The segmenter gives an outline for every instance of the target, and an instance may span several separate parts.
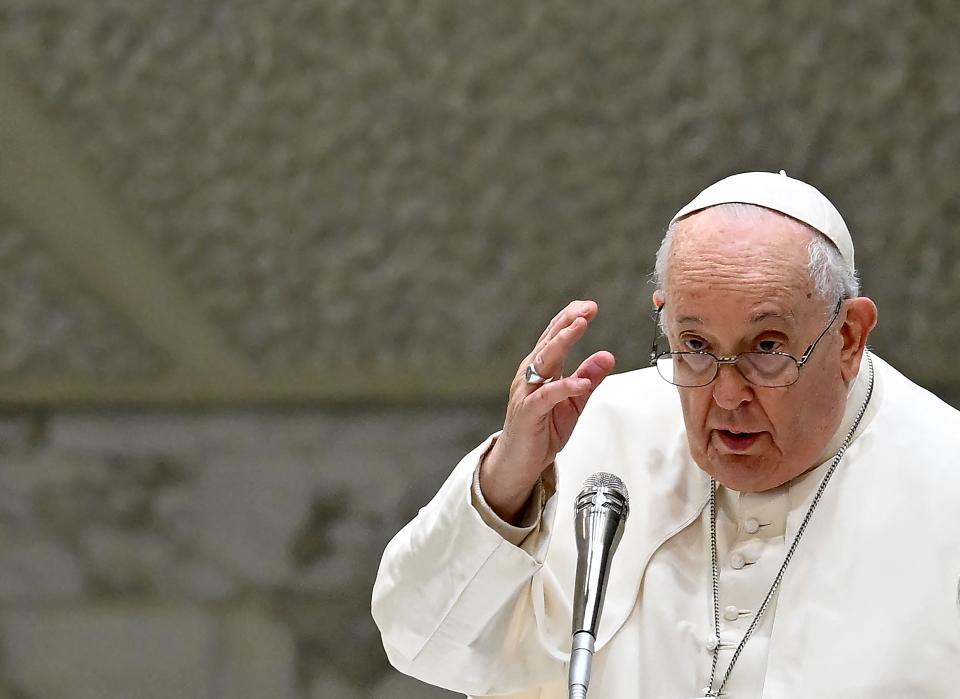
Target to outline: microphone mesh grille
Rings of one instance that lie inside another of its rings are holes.
[[[584,484],[583,488],[608,488],[620,494],[624,499],[628,499],[627,488],[621,479],[615,475],[607,472],[597,472],[587,478]]]

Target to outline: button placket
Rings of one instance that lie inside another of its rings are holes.
[[[725,608],[723,614],[724,619],[733,622],[745,617],[752,615],[754,611],[747,609],[741,609],[734,605],[730,605]]]
[[[719,549],[721,567],[719,580],[720,622],[720,637],[712,653],[727,651],[721,654],[717,672],[721,677],[725,671],[730,659],[756,612],[755,605],[761,601],[780,564],[783,545],[782,538],[786,523],[787,503],[786,493],[779,490],[761,493],[736,493],[733,498],[720,499],[718,513],[718,545],[727,544],[726,551]],[[757,677],[749,668],[761,665],[765,656],[764,636],[762,631],[746,648],[737,662],[743,668],[733,674],[723,692],[752,692],[759,686]]]
[[[719,639],[713,635],[708,636],[704,642],[704,649],[710,654],[716,650],[721,651],[727,651],[735,649],[740,640],[729,634],[723,634]]]

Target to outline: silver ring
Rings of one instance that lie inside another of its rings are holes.
[[[554,379],[541,376],[536,370],[534,363],[532,361],[527,367],[525,371],[525,380],[528,385],[539,385],[547,383]]]

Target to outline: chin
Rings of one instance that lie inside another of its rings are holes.
[[[771,464],[770,460],[758,455],[726,455],[710,454],[707,459],[708,466],[704,470],[723,486],[741,492],[759,492],[774,488],[789,480],[783,469]]]

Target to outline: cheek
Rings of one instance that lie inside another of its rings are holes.
[[[782,451],[785,449],[792,450],[791,446],[798,438],[800,415],[796,407],[799,403],[784,400],[786,396],[779,399],[772,399],[762,404],[763,410],[773,429],[773,440]],[[794,396],[794,400],[799,401],[804,400],[799,396]]]
[[[798,385],[778,396],[770,396],[761,403],[768,419],[774,428],[774,440],[778,448],[784,453],[808,456],[807,451],[817,451],[823,422],[830,422],[828,392],[825,388],[827,383],[818,379],[802,385]]]
[[[701,442],[705,437],[705,425],[712,401],[712,394],[707,389],[679,389],[680,399],[684,420],[688,435],[697,435]]]

